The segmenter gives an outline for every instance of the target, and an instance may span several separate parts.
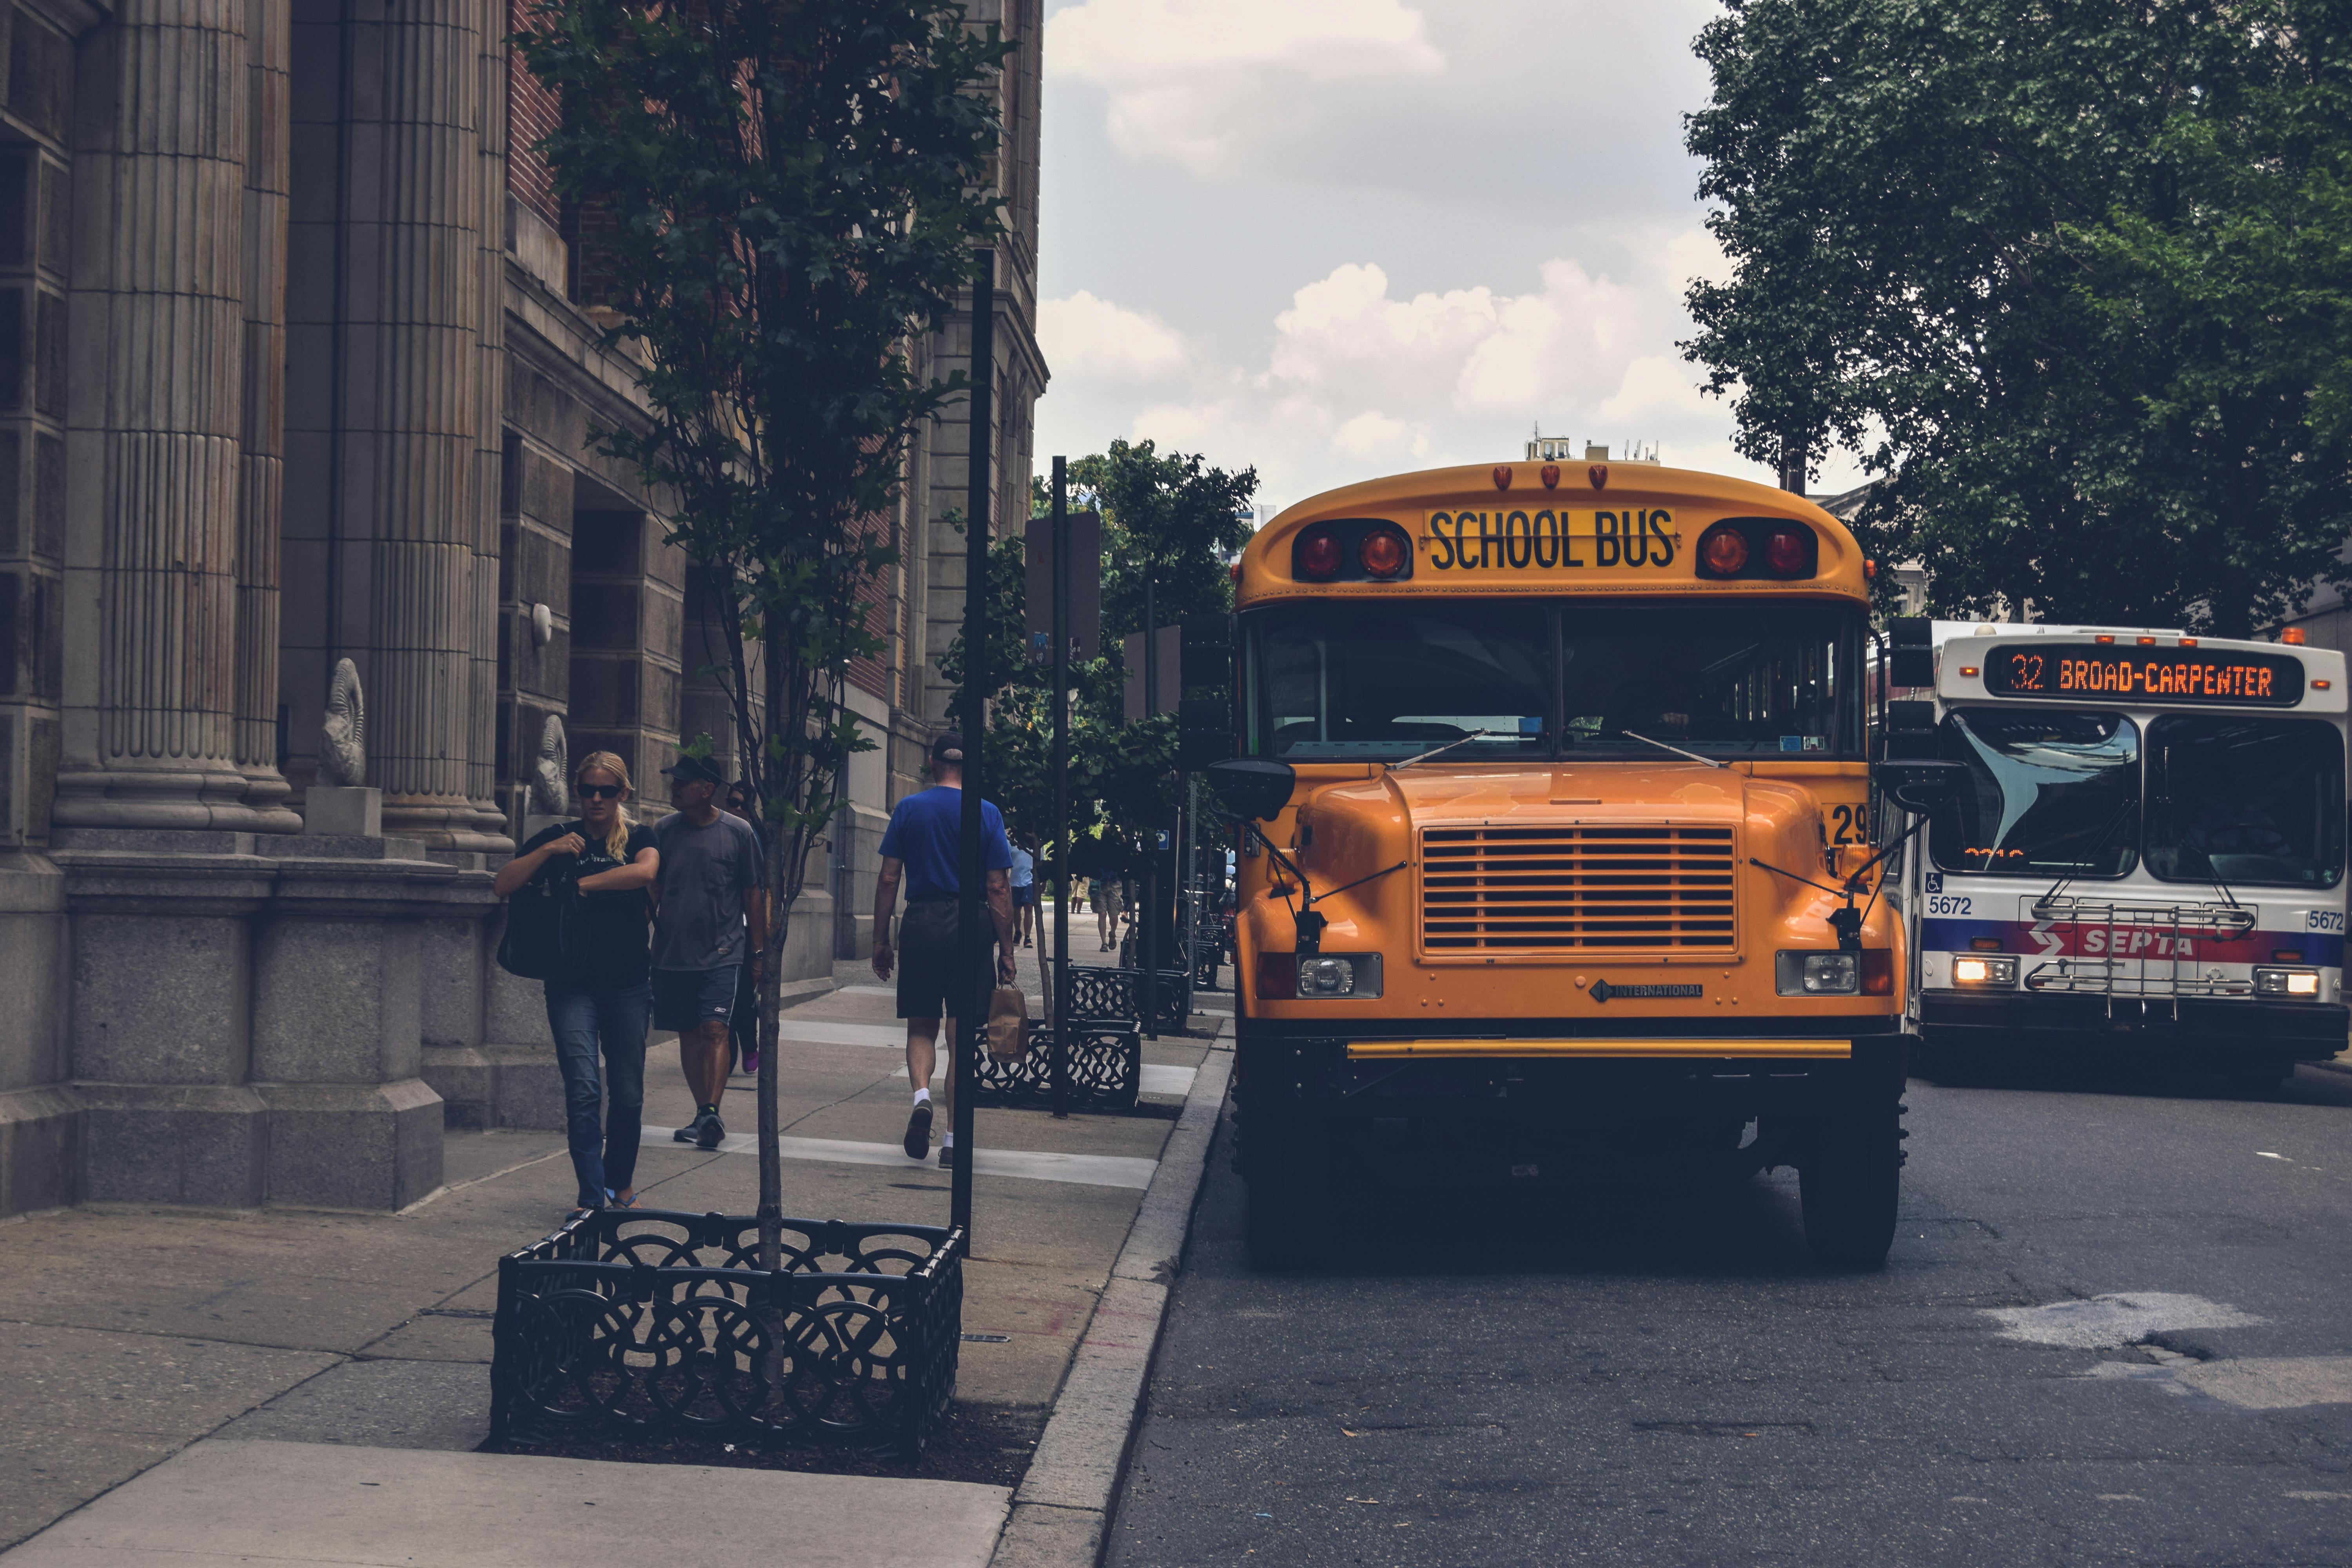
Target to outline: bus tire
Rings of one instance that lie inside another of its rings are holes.
[[[1243,1133],[1248,1252],[1254,1269],[1276,1272],[1310,1268],[1327,1259],[1332,1248],[1332,1141],[1327,1130],[1308,1117],[1251,1118]]]
[[[1882,1266],[1891,1247],[1897,1217],[1902,1157],[1899,1105],[1885,1103],[1838,1113],[1817,1125],[1799,1163],[1800,1190],[1805,1236],[1811,1252],[1822,1262],[1843,1268],[1873,1268]]]

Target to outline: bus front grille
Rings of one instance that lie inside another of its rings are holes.
[[[1737,949],[1734,829],[1728,826],[1579,826],[1428,827],[1422,834],[1422,932],[1424,952],[1580,955],[1642,952],[1729,953]]]

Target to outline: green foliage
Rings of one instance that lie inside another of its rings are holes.
[[[1068,468],[1073,506],[1098,508],[1104,516],[1103,631],[1106,637],[1123,637],[1143,629],[1144,574],[1151,573],[1155,610],[1161,626],[1176,624],[1187,614],[1230,610],[1234,602],[1228,564],[1253,531],[1248,509],[1258,481],[1254,468],[1234,473],[1206,466],[1200,455],[1160,454],[1150,439],[1136,444],[1114,440],[1106,453],[1075,459]]]
[[[1131,724],[1123,718],[1127,672],[1120,637],[1142,627],[1142,573],[1147,560],[1155,573],[1154,605],[1163,626],[1188,614],[1231,609],[1229,558],[1249,537],[1247,505],[1257,482],[1253,469],[1232,474],[1206,466],[1198,456],[1160,455],[1152,442],[1121,443],[1070,464],[1072,509],[1097,507],[1104,510],[1104,638],[1099,658],[1071,661],[1070,794],[1076,869],[1106,851],[1116,860],[1131,859],[1147,834],[1174,819],[1176,720],[1172,713]],[[1009,537],[992,545],[987,591],[990,668],[1003,679],[992,700],[984,765],[985,790],[1007,815],[1014,833],[1043,840],[1053,823],[1051,665],[1031,663],[1025,646],[1024,542]],[[961,704],[964,649],[960,637],[940,658]],[[1033,484],[1033,500],[1050,508],[1050,496]]]
[[[667,504],[667,525],[718,606],[726,655],[713,669],[729,691],[741,754],[768,822],[779,900],[770,951],[777,952],[812,841],[840,807],[843,762],[870,745],[840,700],[847,662],[877,649],[858,590],[896,555],[887,527],[912,432],[959,395],[964,378],[924,381],[911,370],[908,341],[947,310],[1000,224],[988,183],[1001,132],[989,89],[1011,47],[993,29],[971,30],[955,0],[697,0],[692,5],[648,7],[631,0],[552,0],[535,5],[514,47],[564,103],[563,125],[541,142],[562,194],[596,214],[596,268],[622,320],[607,345],[638,340],[646,424],[593,432],[599,448],[630,464]]]
[[[2347,19],[2340,3],[2269,0],[2216,7],[2156,0],[1736,0],[1696,42],[1715,78],[1713,101],[1688,123],[1733,279],[1690,290],[1699,332],[1685,351],[1708,368],[1710,391],[1736,395],[1741,450],[1772,465],[1845,446],[1885,478],[1857,530],[1880,559],[1923,559],[1939,612],[2155,624],[2242,636],[2294,611],[2312,581],[2332,579],[2352,518],[2352,300],[2347,298],[2352,157]]]

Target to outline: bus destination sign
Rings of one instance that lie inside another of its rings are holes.
[[[2039,698],[2097,697],[2168,703],[2282,707],[2294,706],[2304,695],[2304,670],[2299,659],[2243,651],[2171,647],[2124,647],[2106,645],[2055,644],[2029,649],[2000,649],[1986,659],[1982,675],[1988,690],[1996,695]]]

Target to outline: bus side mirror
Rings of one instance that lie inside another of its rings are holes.
[[[1964,780],[1966,765],[1952,761],[1890,759],[1881,762],[1874,771],[1874,781],[1882,794],[1907,812],[1923,815],[1932,813],[1954,794]]]
[[[1291,764],[1273,759],[1239,758],[1218,761],[1203,769],[1211,791],[1219,805],[1232,816],[1244,819],[1273,820],[1289,802],[1297,778]]]
[[[1896,762],[1939,760],[1941,753],[1941,743],[1932,702],[1914,700],[1896,700],[1886,703],[1886,720],[1882,740],[1882,760]]]
[[[1888,622],[1888,679],[1891,686],[1904,688],[1933,687],[1936,679],[1932,636],[1934,624],[1929,617],[1895,617]]]
[[[1219,612],[1185,616],[1181,628],[1178,768],[1184,773],[1205,772],[1234,756],[1237,750],[1234,721],[1233,617]]]

